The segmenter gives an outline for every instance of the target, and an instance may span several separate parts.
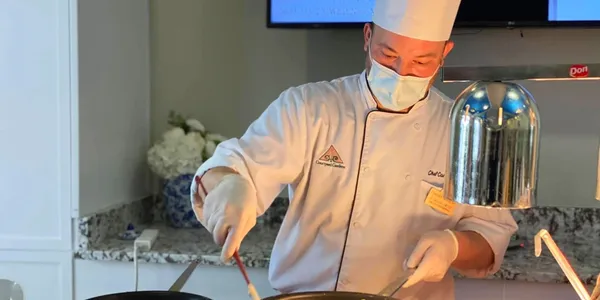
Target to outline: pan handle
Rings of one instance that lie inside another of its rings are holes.
[[[199,263],[199,262],[200,261],[196,260],[189,265],[173,284],[170,288],[169,291],[177,292],[181,291],[181,290]]]

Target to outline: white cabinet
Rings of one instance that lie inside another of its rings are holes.
[[[0,0],[0,136],[2,143],[0,150],[0,249],[13,250],[36,249],[71,250],[71,154],[71,131],[72,121],[70,95],[70,53],[69,2],[62,0]]]
[[[62,251],[29,252],[19,251],[0,251],[0,278],[9,279],[19,284],[22,288],[25,300],[43,299],[54,300],[72,299],[73,281],[73,260],[70,252]]]
[[[21,285],[25,299],[72,299],[72,236],[71,232],[72,162],[72,138],[71,131],[73,124],[71,96],[70,29],[69,18],[70,10],[69,1],[59,0],[0,0],[0,136],[2,142],[0,156],[0,278],[12,280]]]
[[[144,162],[150,134],[149,16],[147,0],[0,0],[0,152],[0,277],[16,281],[22,285],[27,300],[72,300],[73,216],[89,214],[144,197],[148,194],[148,176]]]

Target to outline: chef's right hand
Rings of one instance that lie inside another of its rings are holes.
[[[208,194],[204,199],[203,214],[206,228],[212,233],[215,243],[223,246],[221,256],[222,262],[228,262],[239,247],[243,239],[250,230],[256,224],[257,214],[256,194],[250,182],[238,174],[229,174],[224,176],[218,184]]]

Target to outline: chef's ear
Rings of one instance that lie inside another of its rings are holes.
[[[444,60],[449,53],[450,53],[454,46],[454,42],[450,40],[447,40],[444,46],[443,55]]]
[[[373,35],[373,32],[375,27],[372,21],[367,23],[366,22],[363,28],[363,32],[364,44],[363,49],[366,53],[368,50],[369,44]]]

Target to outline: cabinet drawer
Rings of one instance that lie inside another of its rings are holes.
[[[12,251],[0,251],[0,278],[14,281],[20,285],[24,295],[24,300],[72,300],[72,268],[73,256],[71,252]]]

